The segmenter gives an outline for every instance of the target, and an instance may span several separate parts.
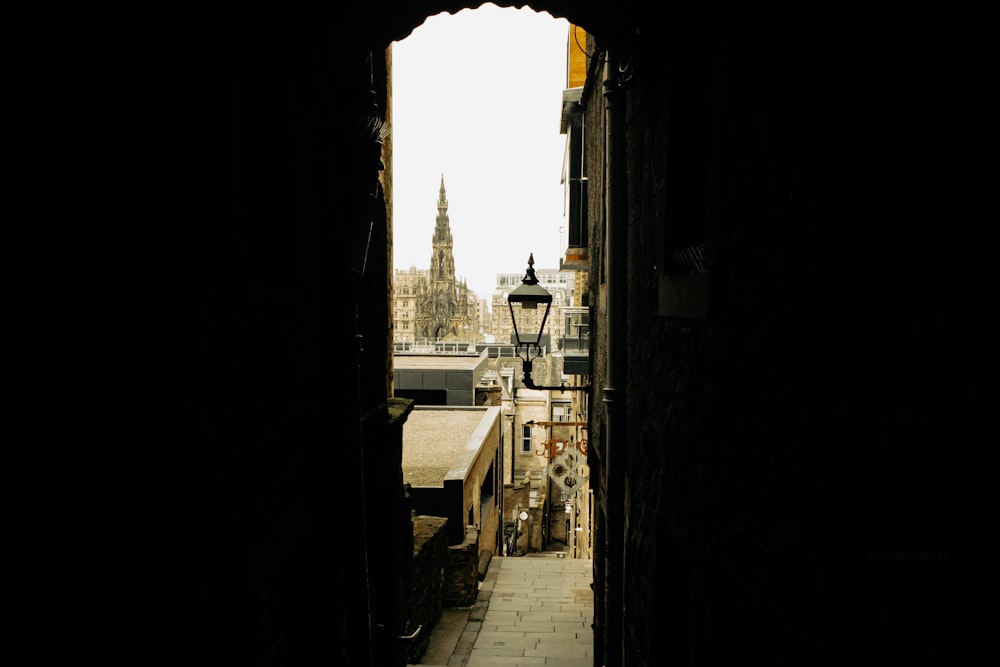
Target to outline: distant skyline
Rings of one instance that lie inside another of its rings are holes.
[[[566,56],[569,22],[527,9],[499,8],[488,3],[479,9],[432,16],[404,40],[393,43],[393,165],[394,269],[429,268],[440,183],[443,176],[448,199],[456,272],[480,298],[490,299],[498,274],[523,272],[533,252],[537,269],[557,269],[565,245],[562,174],[565,137],[559,131],[562,91],[566,86]]]

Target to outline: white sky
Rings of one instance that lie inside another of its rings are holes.
[[[561,174],[566,136],[559,133],[562,91],[566,86],[567,21],[528,9],[500,8],[490,4],[477,9],[430,17],[407,38],[393,44],[393,169],[394,269],[429,268],[440,183],[444,176],[457,279],[464,279],[480,298],[490,299],[498,273],[523,273],[530,253],[534,254],[536,269],[557,269],[565,241]]]

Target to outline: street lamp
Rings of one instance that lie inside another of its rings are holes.
[[[552,302],[552,295],[539,284],[533,267],[534,261],[532,252],[529,256],[527,270],[521,284],[508,295],[508,306],[510,310],[516,344],[515,352],[523,361],[523,384],[527,389],[570,391],[590,390],[590,386],[568,386],[564,384],[557,386],[543,386],[534,384],[531,376],[533,359],[541,356],[541,339]],[[520,354],[523,347],[525,355]],[[539,306],[545,306],[543,311]]]
[[[513,290],[507,297],[519,356],[521,347],[525,347],[525,356],[521,358],[528,364],[541,353],[540,340],[552,302],[552,295],[539,285],[533,266],[534,262],[532,253],[528,260],[528,268],[520,286]],[[540,312],[541,318],[540,324],[537,324]],[[536,350],[532,358],[532,348]],[[544,311],[538,308],[544,305]]]

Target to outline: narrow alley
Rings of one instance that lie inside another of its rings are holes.
[[[560,557],[562,552],[548,552],[519,557],[497,557],[492,559],[473,608],[446,609],[432,632],[428,647],[418,665],[435,665],[443,667],[524,667],[542,665],[568,667],[589,667],[594,664],[593,635],[592,628],[594,599],[591,587],[593,560]]]

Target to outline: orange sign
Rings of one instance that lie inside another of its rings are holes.
[[[576,442],[568,441],[564,439],[551,439],[540,444],[535,454],[547,458],[553,458],[560,455],[571,448],[575,447],[579,451],[585,456],[587,455],[587,439],[582,439]]]

